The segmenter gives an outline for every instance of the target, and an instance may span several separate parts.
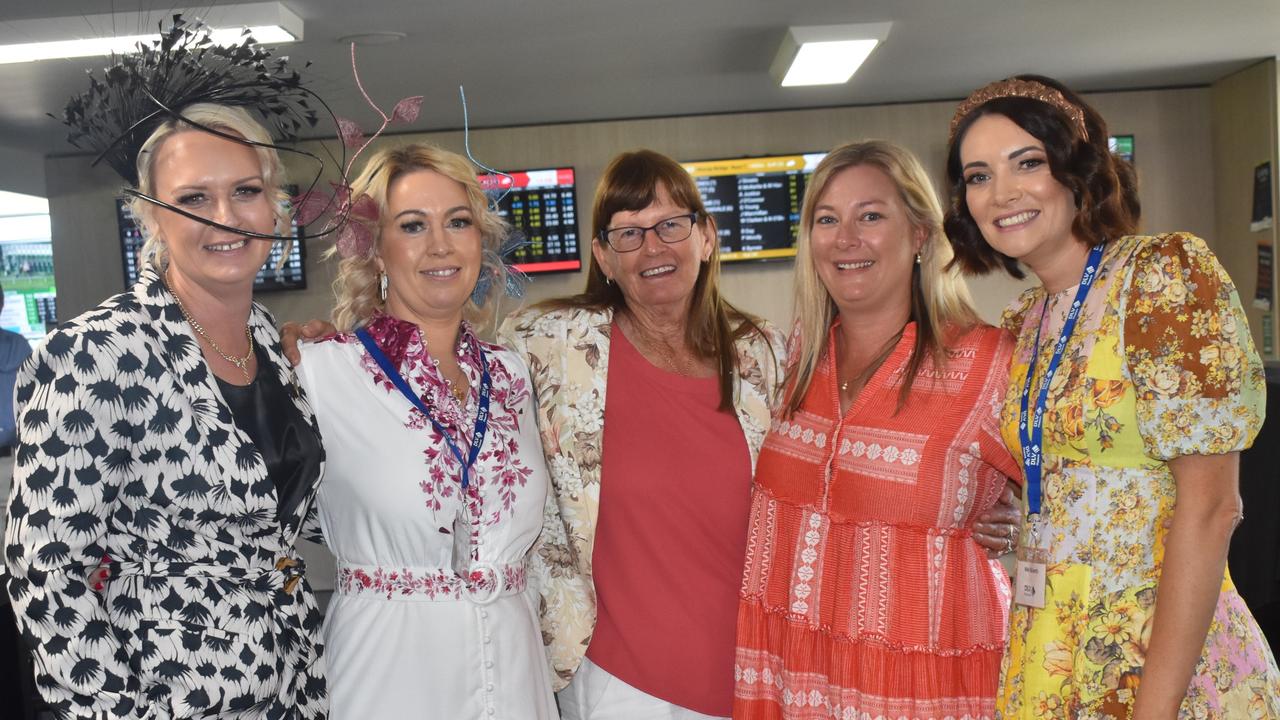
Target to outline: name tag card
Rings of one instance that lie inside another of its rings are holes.
[[[1048,554],[1047,550],[1034,548],[1020,548],[1017,556],[1014,592],[1014,600],[1017,604],[1042,610],[1045,605],[1046,574]]]

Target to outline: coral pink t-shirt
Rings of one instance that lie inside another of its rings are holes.
[[[671,703],[706,714],[727,717],[732,709],[736,620],[749,511],[751,464],[745,437],[734,412],[719,411],[718,378],[690,378],[660,370],[648,362],[615,324],[612,328],[606,400],[600,500],[593,556],[598,619],[586,656],[606,671],[637,689]]]

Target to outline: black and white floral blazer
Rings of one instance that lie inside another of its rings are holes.
[[[293,512],[278,520],[275,488],[253,443],[235,425],[189,327],[157,273],[149,268],[133,288],[58,328],[19,371],[16,394],[19,440],[5,542],[9,591],[23,636],[35,651],[38,689],[63,718],[318,718],[327,714],[319,612],[312,591],[281,558],[296,560],[293,544],[305,519],[312,515],[316,480]],[[315,418],[284,357],[270,314],[255,304],[250,321],[255,342],[264,350],[299,408],[315,429]],[[91,577],[107,557],[112,577],[97,590]]]

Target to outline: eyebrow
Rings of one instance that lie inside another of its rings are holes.
[[[409,214],[426,216],[431,214],[424,210],[416,208],[412,208],[401,211],[394,216],[396,218]],[[442,214],[449,216],[461,211],[471,212],[471,208],[466,205],[459,205],[448,209]]]
[[[198,182],[178,186],[174,188],[173,192],[179,192],[191,190],[204,190],[208,188],[210,184],[203,182]],[[239,186],[252,181],[263,182],[262,175],[253,175],[232,181],[231,185],[235,186]]]
[[[1026,153],[1036,151],[1043,151],[1042,147],[1034,146],[1025,146],[1009,153],[1008,159],[1015,159]],[[968,163],[963,166],[962,170],[966,170],[972,167],[989,167],[988,163],[979,160]]]
[[[855,207],[861,208],[873,205],[883,205],[888,204],[887,201],[880,199],[871,199],[856,203]],[[829,204],[820,204],[815,207],[815,212],[822,210],[836,211],[835,207]]]

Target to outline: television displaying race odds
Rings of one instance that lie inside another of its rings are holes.
[[[526,274],[578,271],[581,267],[575,192],[575,176],[573,168],[543,169],[481,174],[479,180],[486,193],[497,202],[499,213],[517,230],[523,233],[528,243],[505,260]]]
[[[794,256],[802,201],[807,180],[826,153],[713,160],[681,163],[694,178],[708,210],[716,219],[722,262],[783,259]]]

